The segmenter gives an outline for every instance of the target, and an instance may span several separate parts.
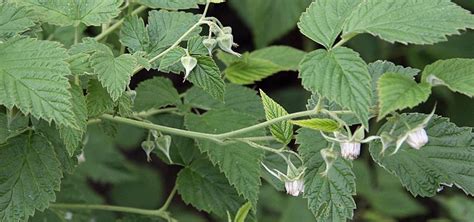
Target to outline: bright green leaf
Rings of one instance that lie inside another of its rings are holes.
[[[234,222],[245,222],[245,221],[252,206],[250,202],[248,202],[240,207],[234,219]]]
[[[429,142],[419,150],[412,149],[405,143],[395,155],[386,155],[395,149],[394,144],[386,149],[385,155],[381,153],[382,149],[382,144],[378,141],[371,142],[370,147],[370,152],[375,161],[391,173],[398,177],[405,188],[407,188],[413,195],[425,197],[430,196],[434,196],[442,185],[447,185],[454,184],[468,194],[474,195],[474,174],[472,170],[474,167],[474,154],[471,147],[472,135],[472,128],[461,128],[451,123],[445,118],[434,116],[425,129],[429,138]],[[415,126],[421,123],[428,116],[424,114],[404,114],[398,122],[393,132],[394,135],[399,135],[408,129],[403,122],[411,126]],[[384,132],[390,132],[393,126],[391,121],[380,128],[379,133]]]
[[[134,105],[134,110],[139,111],[146,111],[153,108],[158,109],[170,105],[177,105],[181,103],[179,95],[177,91],[174,87],[172,82],[168,79],[163,77],[155,77],[155,78],[144,81],[139,84],[136,89],[137,95]]]
[[[451,59],[445,60],[438,61],[426,67],[423,73],[422,80],[427,81],[429,79],[434,77],[433,83],[436,85],[438,84],[445,85],[452,90],[466,95],[470,97],[474,97],[474,59]]]
[[[391,73],[386,73],[379,78],[378,85],[379,110],[378,119],[380,120],[388,114],[394,111],[399,110],[406,108],[411,108],[427,100],[431,92],[431,87],[428,83],[423,83],[417,84],[413,78],[402,74],[395,73],[389,72]]]
[[[339,47],[330,51],[322,50],[317,50],[307,54],[301,63],[300,70],[300,76],[303,86],[307,89],[320,94],[325,97],[354,112],[366,128],[368,127],[369,108],[371,103],[372,90],[370,86],[371,82],[371,78],[368,72],[366,63],[360,58],[358,53],[348,48],[343,47]]]
[[[319,130],[325,132],[332,132],[336,131],[340,128],[340,124],[336,121],[331,119],[322,119],[314,118],[312,119],[291,121],[292,124],[311,129],[315,130]]]
[[[49,122],[54,121],[60,125],[71,127],[77,127],[76,121],[72,110],[71,95],[69,91],[70,85],[66,76],[70,74],[69,66],[65,61],[68,57],[66,50],[57,43],[26,38],[14,38],[4,43],[0,44],[0,103],[10,109],[15,106],[20,109],[23,113],[28,114],[40,119],[44,119]]]
[[[219,68],[216,64],[212,58],[205,56],[197,56],[198,63],[196,67],[192,70],[188,78],[188,80],[196,86],[200,87],[214,98],[222,101],[224,98],[225,89],[225,85],[224,81],[221,77],[221,74]]]
[[[270,120],[287,115],[289,114],[285,109],[272,99],[268,96],[260,89],[260,93],[265,111],[266,120]],[[281,121],[270,126],[270,130],[272,134],[277,140],[286,145],[292,140],[293,134],[293,128],[292,124],[288,121]]]
[[[32,216],[36,210],[44,211],[48,207],[50,202],[56,200],[55,192],[59,191],[62,175],[60,163],[56,157],[53,147],[44,137],[34,134],[26,134],[10,139],[7,144],[0,145],[0,188],[2,191],[0,195],[0,217],[1,221],[27,221],[28,217]]]

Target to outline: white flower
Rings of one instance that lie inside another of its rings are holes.
[[[299,179],[298,180],[290,181],[286,181],[285,183],[285,187],[287,194],[294,196],[299,196],[301,192],[302,194],[304,191],[304,184],[303,180]]]
[[[406,141],[411,147],[418,150],[419,149],[425,145],[428,141],[429,140],[426,132],[424,128],[419,128],[415,129],[409,133]]]
[[[342,142],[340,143],[341,151],[341,156],[344,158],[349,160],[353,160],[357,158],[360,154],[361,143],[357,142]]]
[[[84,152],[81,152],[81,154],[77,156],[78,164],[84,163],[86,160]]]

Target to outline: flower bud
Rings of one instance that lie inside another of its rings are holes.
[[[143,141],[141,145],[142,148],[145,152],[147,156],[147,161],[150,162],[151,160],[151,155],[150,157],[151,152],[155,149],[155,143],[152,141]]]
[[[341,156],[346,159],[351,160],[353,160],[357,158],[360,154],[360,150],[361,144],[358,142],[342,142],[340,143],[341,151]]]
[[[181,58],[181,62],[184,68],[186,73],[185,74],[184,81],[186,80],[192,70],[196,67],[197,63],[197,59],[191,56],[187,55]]]
[[[217,39],[218,44],[221,49],[226,52],[234,55],[239,57],[241,56],[240,54],[233,51],[232,48],[234,42],[233,41],[233,36],[230,34],[222,34],[224,35],[220,35]]]
[[[287,194],[294,196],[299,196],[299,194],[304,192],[304,181],[301,179],[297,179],[299,180],[290,181],[286,181],[285,184],[285,188],[287,192]]]
[[[215,48],[217,44],[217,40],[215,39],[209,38],[211,39],[205,39],[203,40],[203,44],[208,50],[209,51],[209,55],[212,56],[212,52],[214,48]]]
[[[135,90],[128,90],[130,91],[126,91],[126,92],[130,98],[132,102],[133,104],[136,98],[137,94]]]
[[[77,158],[78,164],[84,163],[86,160],[84,152],[81,152],[81,154],[77,155]]]
[[[225,26],[227,27],[223,27],[222,30],[223,34],[232,34],[232,28],[229,26]]]
[[[418,150],[419,149],[425,145],[428,141],[429,140],[426,132],[424,129],[425,128],[417,128],[409,133],[406,141],[411,147]]]

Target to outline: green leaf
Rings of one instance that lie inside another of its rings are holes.
[[[179,193],[186,204],[191,204],[199,210],[203,210],[209,213],[215,213],[221,217],[225,216],[227,211],[236,212],[244,201],[229,183],[224,175],[208,161],[204,159],[200,159],[195,161],[189,166],[181,170],[178,174],[176,182]]]
[[[311,2],[311,0],[295,0],[291,1],[285,0],[230,0],[229,3],[237,12],[251,30],[253,34],[255,43],[258,49],[265,46],[281,37],[295,27],[300,15]]]
[[[300,32],[309,38],[329,49],[330,49],[343,29],[343,25],[347,22],[347,18],[361,2],[361,0],[319,0],[313,2],[301,16],[298,25]]]
[[[70,89],[72,97],[71,101],[73,105],[72,110],[75,116],[77,122],[78,128],[65,127],[61,126],[59,128],[60,135],[63,140],[67,150],[69,154],[69,156],[73,156],[76,150],[82,143],[82,139],[85,132],[87,128],[87,120],[88,118],[87,113],[87,109],[86,100],[82,88],[74,84],[73,84],[71,89]]]
[[[55,191],[59,191],[62,175],[60,163],[56,157],[55,153],[51,144],[45,138],[35,134],[27,135],[24,134],[11,139],[5,144],[0,146],[0,188],[2,192],[0,195],[0,219],[3,221],[27,221],[28,217],[32,216],[36,210],[44,211],[48,206],[50,202],[55,200]]]
[[[180,61],[182,57],[186,55],[186,52],[184,48],[180,47],[175,47],[163,56],[160,60],[159,70],[165,72],[174,72],[179,73],[185,70],[184,69],[184,68]],[[180,69],[175,69],[174,67],[175,65],[180,67]]]
[[[283,116],[288,115],[288,113],[285,109],[272,99],[265,94],[261,89],[260,94],[265,111],[265,115],[267,120],[271,120]],[[270,126],[270,130],[273,136],[279,141],[285,145],[289,143],[292,139],[293,135],[293,128],[292,124],[288,121],[281,121]]]
[[[103,0],[99,1],[93,0],[68,0],[54,1],[32,0],[14,0],[18,3],[34,10],[41,20],[55,25],[64,26],[77,25],[82,22],[88,26],[98,26],[104,23],[110,22],[112,18],[118,16],[120,12],[119,8],[122,4],[124,0]]]
[[[180,98],[178,92],[174,87],[172,82],[168,79],[163,77],[155,77],[155,78],[144,81],[139,84],[136,89],[137,95],[134,105],[134,109],[137,111],[146,111],[154,108],[157,109],[170,105],[177,105],[181,103]]]
[[[466,95],[470,97],[474,97],[474,59],[451,59],[445,60],[438,61],[426,67],[423,73],[422,78],[424,82],[431,78],[435,77],[434,83],[435,85],[440,84],[446,86],[453,91],[461,93]]]
[[[225,85],[224,81],[221,77],[221,74],[219,68],[216,64],[213,59],[207,56],[197,56],[196,58],[198,62],[195,68],[191,72],[188,78],[188,80],[196,86],[200,87],[214,98],[223,102],[225,90]]]
[[[150,42],[147,29],[142,18],[141,18],[136,15],[132,15],[134,16],[129,16],[125,18],[124,22],[120,31],[120,42],[131,50],[131,52],[144,51],[148,49]]]
[[[388,114],[394,111],[399,110],[406,108],[411,108],[427,100],[431,92],[431,86],[427,83],[423,83],[417,84],[413,78],[406,75],[390,72],[391,73],[386,73],[379,78],[378,85],[379,110],[378,119],[380,120]]]
[[[300,144],[298,150],[304,161],[304,166],[307,167],[304,178],[305,182],[305,186],[304,197],[308,199],[308,205],[318,221],[345,221],[353,217],[353,211],[356,207],[355,203],[352,197],[355,193],[356,189],[355,178],[351,168],[352,164],[340,157],[336,159],[326,176],[321,174],[325,169],[325,163],[320,153],[321,149],[330,147],[330,144],[323,138],[319,132],[308,129],[299,129],[296,138],[297,144]]]
[[[90,54],[96,52],[108,53],[110,54],[112,53],[110,49],[107,45],[100,43],[96,40],[94,38],[86,37],[87,38],[83,38],[81,43],[79,43],[72,45],[68,52],[71,55],[80,54],[78,53]]]
[[[246,202],[241,208],[240,207],[234,219],[234,222],[245,222],[245,221],[250,210],[252,206],[250,202]]]
[[[61,48],[60,44],[47,41],[40,41],[28,38],[13,38],[4,43],[0,44],[0,104],[5,106],[10,109],[14,106],[18,108],[25,114],[30,114],[36,118],[40,119],[44,119],[49,122],[54,121],[60,125],[71,127],[77,127],[76,121],[72,110],[71,95],[68,90],[70,86],[66,77],[70,72],[68,65],[65,61],[68,57],[65,49]]]
[[[0,144],[4,143],[10,138],[20,134],[28,127],[29,121],[29,117],[23,116],[20,114],[14,115],[14,117],[8,116],[7,114],[0,112],[0,126],[4,126],[0,128]]]
[[[90,79],[88,84],[87,91],[86,101],[88,114],[89,117],[96,117],[101,115],[113,109],[114,105],[114,103],[108,94],[106,89],[102,87],[99,81],[94,79]]]
[[[340,127],[339,123],[337,121],[330,119],[322,119],[314,118],[312,119],[291,121],[292,124],[297,125],[302,127],[325,132],[333,132],[337,131]]]
[[[343,47],[339,47],[330,51],[322,50],[317,50],[307,54],[301,63],[300,70],[300,77],[305,88],[313,92],[316,92],[325,97],[354,112],[366,128],[368,127],[369,108],[371,103],[372,90],[370,86],[371,82],[371,78],[368,72],[366,63],[360,58],[358,53],[348,48]]]
[[[90,56],[89,54],[81,53],[76,53],[78,54],[71,55],[67,61],[68,61],[70,68],[72,74],[77,76],[86,75],[91,75],[93,74],[93,70],[89,63]]]
[[[344,112],[340,114],[338,114],[338,117],[350,126],[351,125],[361,124],[361,122],[354,113],[349,111],[350,112]],[[323,106],[320,108],[323,108],[330,111],[340,111],[345,109],[336,103],[328,100],[329,99],[323,98],[321,102]],[[314,110],[316,107],[319,100],[319,96],[316,94],[312,94],[306,105],[307,110]],[[331,116],[325,113],[320,113],[316,115],[311,116],[315,118],[329,119],[333,118]],[[372,111],[369,116],[369,118],[373,117]]]
[[[209,37],[195,36],[191,38],[190,38],[187,43],[187,48],[189,52],[189,54],[194,55],[209,55],[208,49],[204,46],[203,41],[203,40],[208,38]]]
[[[91,65],[98,77],[98,79],[101,83],[107,90],[113,100],[113,101],[117,101],[122,94],[125,90],[126,86],[129,84],[131,76],[136,65],[136,60],[132,55],[128,54],[123,54],[118,57],[114,57],[112,53],[96,52],[90,57]]]
[[[474,28],[474,17],[470,12],[447,0],[398,0],[396,1],[362,1],[357,9],[347,18],[347,22],[344,27],[343,36],[350,36],[360,33],[368,33],[381,38],[389,42],[399,42],[405,44],[409,43],[418,44],[432,44],[438,42],[447,40],[446,36],[455,34],[459,34],[459,30],[463,30],[467,28]]]
[[[186,92],[184,99],[185,103],[197,108],[206,110],[219,109],[223,108],[245,113],[259,119],[265,118],[264,110],[262,104],[261,100],[256,91],[252,89],[243,86],[232,84],[226,84],[226,90],[224,94],[224,101],[217,100],[213,98],[208,94],[201,89],[197,87],[193,87]]]
[[[245,143],[237,142],[224,145],[205,139],[197,139],[198,146],[201,151],[207,153],[212,163],[219,166],[219,168],[225,175],[231,184],[235,187],[239,194],[243,195],[245,199],[250,201],[255,207],[258,198],[259,186],[261,185],[260,178],[260,163],[263,158],[263,154],[262,150],[251,147]],[[186,115],[185,124],[189,130],[208,133],[224,133],[250,126],[257,123],[256,119],[243,113],[223,109],[225,110],[211,110],[200,116],[193,114]],[[256,131],[242,136],[256,136],[263,135],[263,132]]]
[[[434,196],[442,185],[447,185],[454,184],[468,194],[474,195],[474,174],[472,170],[474,167],[474,153],[472,152],[471,143],[472,139],[471,128],[461,128],[451,123],[445,118],[434,116],[425,129],[429,138],[429,142],[419,150],[412,149],[405,143],[395,155],[381,155],[382,145],[378,140],[370,143],[370,153],[374,160],[381,166],[399,178],[401,182],[413,195],[425,197],[430,196]],[[402,115],[393,132],[394,135],[399,135],[406,131],[406,127],[402,121],[411,126],[419,125],[428,115],[415,113],[415,114]],[[392,131],[393,123],[389,122],[382,126],[379,133]],[[388,147],[386,153],[390,153],[395,149],[394,145]]]
[[[236,59],[230,63],[224,72],[227,78],[232,82],[238,84],[252,84],[276,73],[283,71],[296,71],[299,64],[305,53],[302,51],[286,46],[273,46],[255,51],[249,54],[244,54],[242,58]]]
[[[5,3],[0,5],[0,38],[8,37],[17,34],[24,32],[28,30],[35,25],[31,11],[23,7],[17,7],[12,4]]]
[[[197,2],[198,4],[199,0],[172,0],[174,1],[166,0],[138,0],[138,3],[146,6],[150,8],[156,8],[174,10],[183,9],[198,8]]]

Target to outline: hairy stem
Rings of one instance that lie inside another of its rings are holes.
[[[118,212],[129,213],[145,215],[152,216],[157,216],[165,219],[169,219],[170,218],[169,214],[165,211],[159,210],[149,210],[136,208],[126,207],[108,205],[104,205],[82,204],[75,204],[59,203],[55,203],[50,205],[51,208],[62,209],[68,209],[75,210],[73,209],[82,210],[98,210],[109,211]]]
[[[98,41],[101,40],[108,35],[113,32],[120,27],[123,23],[125,19],[123,18],[119,20],[116,23],[109,27],[94,38],[94,39]],[[135,15],[143,11],[148,7],[145,6],[141,6],[139,7],[133,11],[132,11],[131,15]]]

